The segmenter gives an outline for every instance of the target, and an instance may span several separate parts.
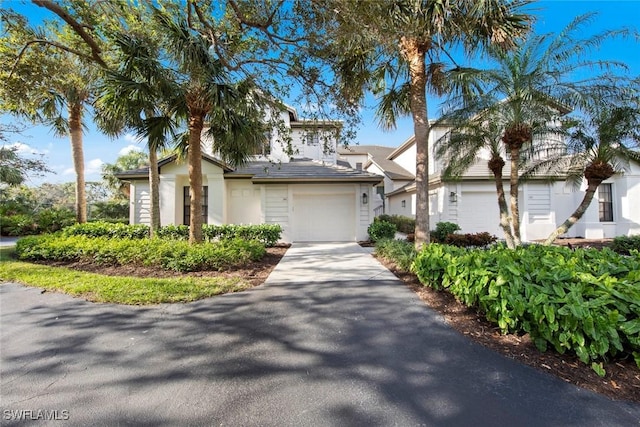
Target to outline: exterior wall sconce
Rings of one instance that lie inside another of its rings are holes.
[[[367,205],[368,203],[368,197],[367,193],[362,193],[362,203],[363,205]]]
[[[401,207],[404,208],[406,207],[406,200],[402,200],[401,203]]]
[[[457,193],[455,192],[450,192],[449,197],[449,201],[452,203],[456,203],[457,201]]]

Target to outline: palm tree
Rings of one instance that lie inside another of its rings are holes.
[[[28,44],[34,40],[49,38],[58,43],[66,37],[64,31],[51,27],[45,35],[30,28],[24,17],[3,10],[4,24],[6,30],[1,40],[0,57],[0,110],[24,117],[33,122],[50,126],[57,136],[69,136],[71,144],[73,164],[75,172],[76,216],[78,222],[82,223],[87,221],[87,207],[84,172],[83,133],[84,115],[92,100],[93,83],[95,82],[95,68],[82,58],[65,50],[55,49],[48,45]]]
[[[148,152],[150,200],[151,206],[150,217],[151,225],[150,229],[152,238],[161,226],[160,215],[159,190],[158,151],[164,149],[176,131],[176,123],[167,111],[168,107],[162,103],[162,94],[172,89],[166,87],[168,83],[168,75],[158,60],[159,56],[158,46],[152,38],[139,34],[119,34],[115,36],[113,42],[116,52],[118,66],[104,71],[104,75],[98,90],[99,95],[95,105],[99,113],[96,117],[96,122],[102,131],[111,136],[117,136],[128,130],[133,130],[137,136],[146,139]]]
[[[213,149],[223,160],[234,166],[244,163],[256,149],[264,144],[264,98],[250,81],[232,82],[232,78],[225,70],[220,60],[214,57],[207,40],[188,27],[187,23],[179,16],[177,20],[162,11],[154,10],[154,17],[157,21],[163,37],[160,43],[163,50],[159,64],[165,72],[158,76],[161,104],[167,106],[168,115],[186,123],[187,133],[182,142],[187,148],[187,158],[190,188],[190,243],[197,243],[203,241],[202,226],[202,156],[201,137],[205,128],[213,143]],[[149,134],[155,132],[156,127],[149,125]]]
[[[503,156],[505,151],[501,140],[501,136],[503,128],[499,117],[490,117],[485,114],[461,121],[455,124],[453,115],[441,119],[440,123],[451,125],[452,129],[435,142],[435,156],[443,160],[446,166],[443,172],[443,179],[456,179],[478,161],[478,154],[483,150],[490,154],[486,165],[493,175],[498,199],[498,204],[500,215],[500,226],[504,233],[506,243],[509,248],[515,248],[513,233],[509,216],[509,210],[506,200],[503,179],[503,170],[506,163]]]
[[[540,162],[530,168],[530,174],[542,171],[554,173],[566,173],[567,181],[577,186],[586,180],[587,186],[583,199],[574,212],[546,239],[545,244],[550,245],[561,235],[567,232],[576,222],[580,220],[591,203],[597,190],[602,182],[627,169],[630,161],[640,162],[640,109],[638,105],[629,105],[617,106],[606,103],[600,103],[587,112],[588,116],[576,123],[569,135],[568,145],[559,147],[558,155]]]
[[[612,61],[602,61],[590,58],[593,51],[603,42],[625,31],[607,31],[582,39],[576,37],[593,18],[593,13],[576,18],[558,34],[548,34],[529,37],[525,43],[510,51],[494,47],[487,49],[488,57],[496,66],[488,69],[456,68],[449,73],[448,78],[452,91],[451,105],[458,105],[450,115],[468,117],[481,113],[504,124],[500,138],[510,162],[510,220],[515,245],[521,244],[518,193],[521,171],[527,152],[535,151],[534,142],[547,140],[548,135],[559,132],[558,117],[574,108],[584,107],[592,101],[594,92],[604,97],[619,91],[616,78],[608,72],[613,69],[623,69],[625,65]],[[603,74],[585,78],[576,78],[577,74],[586,69],[602,70]]]
[[[381,97],[378,113],[383,127],[393,129],[398,115],[412,115],[416,148],[416,177],[417,195],[415,243],[417,247],[429,242],[428,175],[428,137],[431,128],[428,121],[427,90],[441,94],[445,86],[444,71],[450,56],[448,49],[455,45],[461,45],[470,53],[482,46],[493,44],[511,48],[528,28],[529,17],[517,12],[530,1],[525,0],[507,1],[498,0],[482,1],[466,0],[455,2],[397,0],[393,2],[379,2],[344,0],[329,0],[315,3],[323,5],[336,23],[325,30],[331,39],[333,49],[323,47],[324,53],[333,61],[341,93],[350,105],[358,106],[368,89]]]

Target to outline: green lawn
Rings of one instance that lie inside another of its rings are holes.
[[[182,302],[188,302],[220,294],[239,291],[246,289],[251,286],[238,278],[194,278],[190,277],[170,278],[144,278],[107,276],[59,267],[53,267],[17,261],[12,256],[16,249],[11,248],[0,248],[0,282],[14,282],[80,297],[92,301],[135,305]]]

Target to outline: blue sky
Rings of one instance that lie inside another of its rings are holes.
[[[536,2],[529,7],[537,17],[535,28],[537,33],[555,32],[560,30],[576,16],[593,11],[598,12],[598,16],[588,30],[594,33],[603,30],[624,27],[634,28],[640,32],[640,0],[606,1],[557,0]],[[44,182],[62,183],[74,180],[69,139],[56,137],[46,127],[29,127],[22,135],[9,138],[11,144],[19,144],[20,151],[25,154],[41,154],[54,173],[40,178],[30,178],[28,185],[38,185]],[[142,149],[143,145],[130,134],[114,140],[100,134],[89,122],[89,128],[84,135],[85,172],[87,181],[100,181],[100,166],[105,163],[113,163],[120,154],[132,149]],[[362,122],[354,143],[398,146],[413,134],[413,125],[410,118],[404,118],[398,121],[396,131],[385,132],[378,128],[374,118],[375,99],[369,97],[362,113]],[[631,75],[640,75],[640,43],[632,41],[618,41],[603,45],[598,57],[623,61],[629,66]],[[32,19],[39,20],[43,17],[42,9],[16,1],[5,0],[2,7],[13,7],[23,13],[28,13]],[[439,107],[439,99],[429,99],[429,117],[435,117]],[[11,122],[12,118],[5,116],[0,118],[1,123]]]

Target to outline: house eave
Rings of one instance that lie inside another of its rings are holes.
[[[259,177],[251,179],[254,184],[269,184],[292,183],[301,184],[312,183],[316,184],[321,183],[329,183],[333,184],[346,183],[378,183],[382,181],[382,177],[362,177],[344,178],[346,177],[338,178],[315,178],[311,177],[307,178],[267,178]]]

